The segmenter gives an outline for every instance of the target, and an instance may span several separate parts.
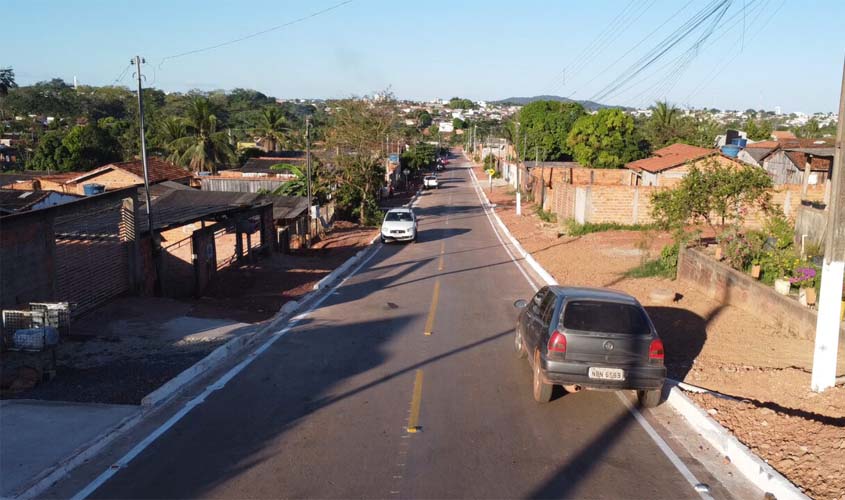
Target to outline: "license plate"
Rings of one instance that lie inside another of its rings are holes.
[[[597,367],[590,367],[588,371],[588,377],[592,379],[612,380],[617,381],[625,381],[624,372],[622,369]]]
[[[402,230],[392,230],[391,233],[394,234],[402,234],[406,231]]]

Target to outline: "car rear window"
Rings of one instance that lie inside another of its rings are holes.
[[[386,216],[385,220],[393,222],[400,221],[409,222],[413,220],[411,214],[407,212],[388,212]]]
[[[650,335],[649,324],[644,312],[640,307],[628,304],[598,301],[572,301],[566,305],[561,325],[566,329],[600,333],[613,333],[635,335]]]

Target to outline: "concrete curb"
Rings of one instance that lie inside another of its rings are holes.
[[[806,500],[810,498],[805,495],[792,483],[749,449],[725,428],[711,417],[686,396],[675,380],[666,380],[672,385],[667,402],[691,424],[707,442],[723,455],[730,458],[731,462],[747,479],[764,492],[773,494],[778,500],[794,499],[799,500]]]
[[[50,468],[46,469],[36,476],[27,488],[12,498],[23,499],[35,498],[74,469],[95,456],[116,439],[122,436],[183,390],[190,383],[198,377],[212,370],[225,361],[239,354],[257,342],[263,335],[277,327],[279,323],[289,320],[300,309],[320,294],[317,288],[297,301],[290,301],[283,306],[270,321],[254,332],[241,335],[230,340],[190,367],[142,399],[138,412],[125,418],[86,445],[82,446]],[[378,239],[378,234],[368,242],[368,246],[349,259],[332,273],[342,268],[347,271],[352,263],[359,260],[365,253],[373,248],[372,243]]]
[[[75,450],[69,455],[52,466],[42,471],[31,480],[29,486],[23,486],[27,489],[9,498],[24,499],[34,498],[77,467],[95,456],[107,446],[141,421],[145,415],[142,408],[134,414],[127,416],[95,438]]]
[[[730,457],[732,463],[744,477],[763,491],[771,493],[779,500],[793,499],[806,500],[810,498],[805,495],[793,484],[745,446],[723,426],[713,419],[684,394],[680,386],[684,384],[667,378],[667,383],[672,385],[667,401],[675,411],[682,415],[699,434],[712,446],[726,456]],[[493,216],[505,235],[532,269],[549,285],[556,285],[557,281],[530,256],[513,236],[498,216],[491,210]],[[479,181],[470,167],[470,172],[476,185]],[[481,192],[489,207],[490,202],[482,188]]]

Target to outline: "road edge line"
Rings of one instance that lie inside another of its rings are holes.
[[[731,461],[740,473],[755,486],[763,491],[775,494],[778,499],[794,499],[805,500],[809,499],[796,485],[774,469],[742,443],[727,429],[708,415],[683,393],[677,385],[679,382],[666,378],[667,382],[672,385],[666,402],[678,413],[714,448],[731,457]],[[532,258],[525,258],[526,262],[550,285],[557,285],[557,281]],[[521,252],[525,252],[498,216],[493,212],[495,218],[507,236]],[[471,165],[469,169],[477,190],[478,182]],[[488,206],[492,205],[482,189],[481,193]]]

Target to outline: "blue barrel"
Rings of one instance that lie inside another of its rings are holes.
[[[721,147],[722,153],[726,156],[733,158],[737,157],[740,150],[740,147],[736,145],[725,145]]]
[[[101,184],[90,183],[83,185],[83,191],[86,196],[92,196],[96,195],[101,194],[105,191],[105,186]]]

